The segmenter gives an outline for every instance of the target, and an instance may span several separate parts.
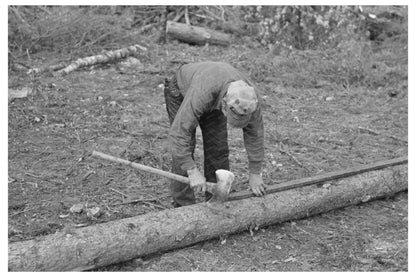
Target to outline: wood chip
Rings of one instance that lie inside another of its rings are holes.
[[[70,208],[70,212],[73,213],[80,213],[82,212],[84,208],[84,204],[80,203],[74,205]]]

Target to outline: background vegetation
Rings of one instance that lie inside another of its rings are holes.
[[[49,51],[68,59],[96,54],[104,50],[118,49],[137,43],[149,44],[162,41],[164,19],[188,23],[232,33],[234,43],[242,43],[250,47],[258,49],[268,54],[249,58],[246,67],[256,81],[268,81],[269,72],[275,72],[274,76],[282,85],[296,87],[350,86],[387,87],[399,84],[400,89],[407,89],[407,50],[408,31],[406,6],[272,6],[92,6],[9,6],[9,66],[13,68],[16,64],[32,66],[30,56],[40,52]]]

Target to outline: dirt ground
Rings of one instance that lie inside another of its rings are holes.
[[[250,67],[252,57],[260,56],[259,51],[246,46],[218,47],[200,47],[174,43],[151,48],[137,59],[130,58],[120,63],[93,67],[71,73],[63,77],[54,77],[47,73],[33,80],[23,72],[9,74],[9,88],[18,89],[29,86],[33,91],[27,98],[9,100],[8,108],[8,242],[31,239],[73,226],[80,227],[138,215],[152,211],[172,208],[167,180],[90,157],[91,152],[95,150],[169,171],[170,157],[167,147],[168,121],[164,104],[162,84],[165,77],[173,73],[181,60],[191,61],[208,60],[227,61],[248,74],[254,74]],[[297,221],[286,223],[202,243],[183,249],[141,258],[100,269],[102,271],[408,271],[408,206],[407,191],[390,199],[380,200]],[[258,84],[263,91],[266,156],[263,173],[268,184],[277,183],[373,162],[407,155],[408,94],[406,89],[392,98],[385,89],[371,89],[360,87],[339,89],[330,86],[310,89],[280,87],[278,81],[269,80]],[[235,191],[246,190],[247,164],[241,130],[229,130],[229,139],[231,168],[239,181]],[[202,161],[201,138],[199,133],[196,157],[198,164]],[[35,57],[39,65],[45,64],[48,53],[40,53]],[[85,210],[79,214],[70,210],[75,204],[82,204]],[[86,210],[97,207],[101,212],[94,217]]]

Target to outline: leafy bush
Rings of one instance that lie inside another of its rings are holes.
[[[246,20],[259,23],[263,28],[258,37],[261,43],[270,49],[269,55],[254,57],[249,70],[252,77],[259,81],[276,81],[283,86],[316,88],[323,87],[337,87],[364,86],[375,88],[390,86],[400,86],[407,89],[407,55],[407,11],[392,19],[396,13],[390,13],[390,19],[383,19],[386,7],[383,12],[379,10],[380,17],[372,16],[347,6],[314,6],[293,6],[251,7],[247,6],[245,16]]]
[[[363,14],[356,12],[355,7],[345,6],[248,6],[242,8],[246,10],[244,19],[250,22],[256,22],[262,27],[258,37],[262,44],[267,45],[272,45],[278,42],[286,46],[298,49],[314,49],[318,47],[335,45],[346,37],[361,35],[361,31],[365,17]]]

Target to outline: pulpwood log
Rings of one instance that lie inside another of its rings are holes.
[[[384,169],[369,172],[339,180],[328,187],[318,186],[309,186],[267,195],[261,198],[257,197],[233,201],[215,205],[204,203],[156,212],[64,232],[60,232],[34,240],[10,243],[8,251],[9,255],[8,266],[10,271],[53,271],[86,270],[115,263],[150,254],[182,247],[223,235],[243,231],[255,225],[263,226],[306,217],[335,209],[368,201],[377,198],[389,196],[407,189],[407,165],[398,165]]]
[[[171,37],[184,42],[192,44],[201,45],[205,45],[206,43],[227,46],[230,44],[231,39],[230,35],[205,28],[201,27],[193,26],[186,24],[171,21],[167,21],[166,33]]]
[[[101,54],[78,59],[67,66],[65,63],[37,68],[30,69],[27,73],[30,74],[38,74],[47,71],[53,71],[58,70],[55,75],[58,76],[62,76],[68,74],[73,71],[80,68],[97,64],[102,64],[122,59],[135,54],[140,51],[145,51],[148,49],[140,45],[136,44],[128,47],[112,51],[108,51]]]

